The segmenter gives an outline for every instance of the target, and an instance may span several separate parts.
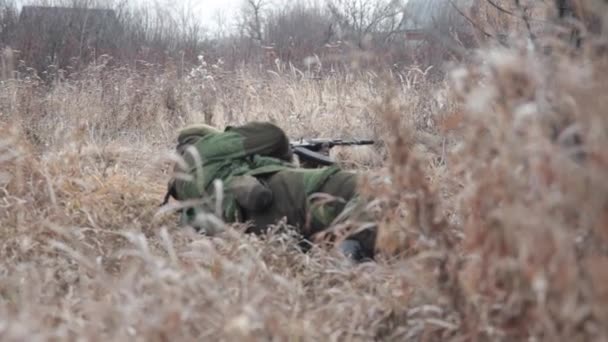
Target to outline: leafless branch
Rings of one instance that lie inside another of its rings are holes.
[[[519,15],[495,3],[494,0],[487,0],[485,1],[491,5],[491,6],[495,8],[501,12],[517,18],[522,19]],[[548,21],[546,20],[534,18],[528,18],[529,21],[541,22],[548,23]]]
[[[533,41],[535,40],[535,36],[532,31],[529,19],[529,17],[526,12],[526,11],[522,6],[520,0],[514,0],[515,3],[517,7],[521,14],[521,18],[524,22],[526,26],[530,40]]]
[[[473,20],[466,14],[458,8],[458,7],[452,0],[448,0],[448,1],[453,8],[470,23],[473,27],[479,31],[484,35],[489,38],[494,38],[494,36],[486,31],[482,28]]]

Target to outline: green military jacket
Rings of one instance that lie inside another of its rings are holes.
[[[208,191],[214,180],[219,179],[225,181],[231,176],[247,173],[251,169],[262,169],[257,172],[272,172],[285,167],[290,167],[287,161],[291,160],[291,152],[288,139],[284,132],[276,126],[269,123],[254,122],[240,127],[229,127],[223,132],[208,132],[186,129],[179,135],[177,150],[185,163],[177,163],[175,170],[176,174],[184,176],[176,178],[175,183],[176,192],[180,200],[195,199],[204,196]]]
[[[269,123],[254,122],[238,127],[228,127],[224,132],[188,128],[182,131],[178,139],[178,151],[185,163],[177,163],[175,172],[187,177],[176,177],[173,182],[176,198],[181,201],[208,198],[215,199],[214,180],[221,180],[225,186],[222,195],[222,218],[227,222],[251,222],[250,232],[259,233],[285,217],[288,224],[297,227],[302,235],[307,239],[324,230],[351,208],[358,208],[357,177],[355,173],[343,171],[334,166],[317,169],[306,169],[298,168],[290,162],[292,156],[288,138],[280,128]],[[198,213],[213,211],[215,204],[195,204],[182,212],[182,223],[193,224]],[[359,238],[368,249],[373,249],[375,232],[368,237]],[[321,194],[315,199],[314,194]]]
[[[220,179],[224,184],[224,189],[231,189],[232,182],[243,176],[253,176],[262,181],[264,185],[269,186],[273,196],[272,205],[260,214],[245,210],[237,201],[237,194],[226,190],[222,195],[223,219],[230,222],[251,220],[258,230],[287,216],[289,224],[298,225],[303,222],[303,214],[308,208],[307,197],[320,190],[321,186],[334,174],[340,171],[336,166],[312,170],[298,169],[290,161],[292,156],[288,138],[281,129],[270,123],[253,122],[239,127],[229,127],[224,131],[209,132],[189,128],[182,131],[178,139],[178,153],[182,156],[184,163],[177,163],[175,171],[178,176],[173,182],[177,199],[181,201],[215,197],[213,182]],[[185,211],[185,221],[191,221],[196,215],[197,211],[211,208],[193,207]]]

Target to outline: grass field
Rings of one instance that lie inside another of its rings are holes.
[[[198,67],[186,79],[178,79],[175,71],[146,66],[137,70],[109,68],[102,61],[71,80],[58,78],[50,87],[26,72],[3,79],[0,88],[0,334],[2,341],[75,340],[126,340],[149,341],[182,340],[431,341],[606,341],[608,337],[608,122],[607,109],[608,63],[593,48],[573,53],[562,43],[548,41],[554,52],[544,55],[524,44],[481,51],[472,63],[452,68],[445,82],[429,82],[425,70],[413,68],[384,75],[356,71],[310,79],[306,72],[287,67],[262,73],[245,70],[226,72],[220,66]],[[282,127],[293,137],[375,138],[377,147],[336,150],[336,157],[347,165],[376,176],[361,189],[375,198],[381,211],[378,262],[353,266],[331,251],[316,249],[305,255],[294,248],[294,237],[282,232],[259,238],[240,234],[235,226],[211,238],[178,228],[176,215],[159,207],[172,163],[171,151],[178,129],[190,123],[237,124],[252,120],[271,120]]]

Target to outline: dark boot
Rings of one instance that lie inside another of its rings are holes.
[[[338,250],[344,255],[355,262],[359,263],[367,261],[371,261],[372,255],[366,255],[363,247],[359,241],[350,239],[343,240],[338,246]]]

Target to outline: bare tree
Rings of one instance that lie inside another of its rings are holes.
[[[576,0],[554,0],[558,19],[562,22],[572,25],[575,21],[579,25],[573,25],[569,38],[577,48],[582,46],[585,36],[592,35],[596,35],[602,33],[602,23],[604,20],[602,17],[608,8],[607,2],[596,1],[596,2]]]
[[[9,44],[9,42],[13,39],[16,32],[17,25],[18,21],[18,14],[17,5],[14,0],[0,0],[0,47],[4,48],[3,47]]]
[[[225,12],[219,9],[214,12],[213,19],[215,26],[213,30],[214,32],[215,39],[219,40],[225,38],[228,34],[229,25],[228,24],[228,18]]]
[[[319,50],[331,41],[333,37],[332,19],[325,7],[313,3],[293,2],[279,7],[278,5],[268,13],[265,24],[264,33],[264,37],[266,41],[274,46],[281,60],[288,62],[293,62],[297,64],[305,58],[319,52]]]
[[[244,31],[245,35],[252,39],[262,42],[263,40],[263,12],[267,4],[265,0],[245,0],[242,7],[241,16],[241,29]]]
[[[350,34],[350,38],[356,41],[360,48],[365,48],[369,38],[381,34],[385,40],[395,33],[402,24],[404,19],[403,13],[404,5],[404,1],[400,0],[385,0],[381,1],[373,0],[328,0],[328,7],[335,19],[340,25],[343,30]]]

